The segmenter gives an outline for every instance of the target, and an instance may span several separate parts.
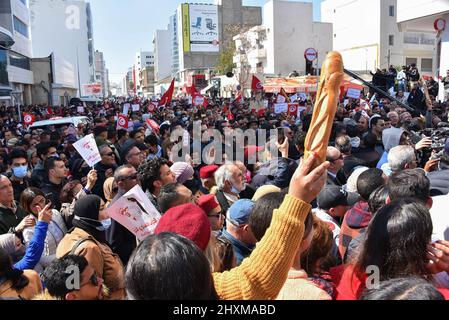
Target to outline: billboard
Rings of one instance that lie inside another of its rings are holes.
[[[81,96],[84,97],[102,97],[102,85],[100,84],[83,84],[81,87]]]
[[[182,4],[182,23],[183,45],[184,52],[219,52],[219,45],[218,6],[214,5],[200,4]]]

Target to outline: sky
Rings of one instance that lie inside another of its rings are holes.
[[[135,54],[139,51],[153,51],[153,46],[152,42],[154,33],[157,29],[166,29],[169,21],[169,17],[173,14],[179,4],[188,2],[195,3],[214,3],[214,0],[197,0],[193,1],[185,0],[87,0],[91,5],[93,18],[94,44],[95,50],[103,51],[106,66],[109,70],[110,78],[111,82],[119,84],[129,68],[134,64]],[[320,4],[321,0],[303,0],[299,2],[314,2],[314,21],[320,21]],[[262,6],[269,0],[243,0],[243,5]]]

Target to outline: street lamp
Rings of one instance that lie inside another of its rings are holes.
[[[90,38],[86,40],[84,40],[80,42],[76,45],[76,50],[77,66],[78,82],[79,96],[81,99],[81,86],[80,75],[79,58],[79,46],[84,43],[87,42],[89,42],[93,40],[94,39]]]

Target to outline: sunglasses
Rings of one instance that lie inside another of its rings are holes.
[[[87,283],[86,283],[82,285],[81,286],[81,287],[86,285],[90,283],[91,284],[94,286],[98,286],[99,284],[99,283],[96,271],[94,270],[93,274],[90,277]]]
[[[219,218],[225,215],[222,213],[218,213],[220,214],[208,215],[208,217],[212,217]]]
[[[103,156],[110,156],[111,157],[115,155],[114,152],[110,152],[112,153],[103,154]]]
[[[120,181],[133,180],[139,179],[137,178],[139,177],[138,173],[134,173],[136,174],[133,174],[129,176],[121,178]]]

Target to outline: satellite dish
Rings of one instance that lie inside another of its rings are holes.
[[[225,75],[229,78],[235,77],[233,76],[235,75],[231,72],[229,72]]]

